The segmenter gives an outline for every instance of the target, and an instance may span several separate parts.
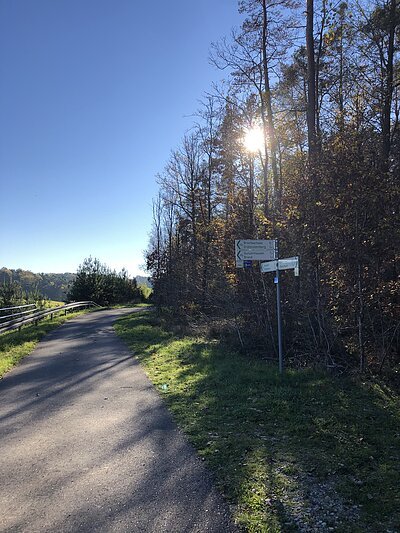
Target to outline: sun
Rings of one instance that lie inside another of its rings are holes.
[[[247,129],[244,136],[243,143],[246,149],[250,152],[256,153],[264,150],[265,143],[263,130],[259,127],[253,127]]]

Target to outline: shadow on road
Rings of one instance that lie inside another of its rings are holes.
[[[0,475],[0,499],[2,506],[0,529],[7,531],[31,532],[40,531],[110,531],[171,532],[196,531],[225,532],[234,531],[226,506],[213,488],[212,480],[200,461],[177,429],[161,400],[124,344],[112,333],[110,312],[100,312],[69,323],[48,335],[31,356],[0,383],[1,470]]]

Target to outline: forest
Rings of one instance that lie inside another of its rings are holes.
[[[399,273],[400,137],[399,127],[400,105],[400,5],[398,0],[314,1],[243,0],[238,3],[244,23],[211,47],[210,60],[226,77],[209,89],[194,116],[193,126],[184,136],[157,177],[160,191],[153,205],[153,225],[146,258],[154,290],[154,302],[184,323],[195,324],[239,344],[244,352],[277,361],[275,290],[272,274],[261,274],[258,262],[250,268],[235,268],[234,239],[278,239],[281,257],[300,256],[300,277],[294,277],[292,271],[281,272],[281,292],[285,353],[290,366],[325,368],[337,373],[364,372],[384,376],[400,385]]]
[[[69,273],[34,273],[30,271],[21,269],[9,269],[4,267],[0,269],[0,306],[16,305],[22,302],[26,303],[46,299],[58,301],[65,301],[69,286],[75,278],[75,274]]]

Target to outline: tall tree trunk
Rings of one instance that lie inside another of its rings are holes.
[[[267,119],[264,99],[261,93],[261,116],[263,125],[264,141],[264,160],[262,161],[263,175],[264,204],[263,207],[264,216],[268,219],[270,215],[269,182],[268,176],[269,160],[268,148],[267,133],[268,129],[267,124]]]
[[[314,7],[313,0],[307,0],[306,40],[307,60],[307,90],[308,94],[307,101],[307,124],[309,153],[309,160],[313,161],[316,148],[316,74],[315,63],[314,40]]]
[[[203,276],[202,293],[202,305],[203,309],[204,309],[208,300],[209,272],[210,253],[211,237],[212,202],[211,200],[212,188],[212,168],[213,164],[212,155],[208,154],[207,184],[207,192],[206,205],[207,209],[206,228],[206,232],[204,250]]]
[[[360,245],[361,247],[361,240],[360,215],[357,208],[356,212],[355,229],[355,239],[357,263],[357,298],[358,302],[357,317],[358,339],[359,349],[359,366],[360,372],[364,372],[366,369],[366,360],[364,342],[364,304],[362,270],[362,259]]]
[[[277,142],[272,107],[272,101],[270,85],[268,61],[267,48],[268,26],[268,17],[266,0],[262,0],[263,16],[262,47],[262,60],[263,66],[264,88],[265,105],[267,117],[268,129],[268,135],[270,140],[271,160],[271,166],[273,178],[273,202],[274,212],[276,211],[280,203],[280,196],[281,196],[279,175],[277,159]]]
[[[250,155],[248,160],[249,168],[249,187],[248,191],[249,195],[249,207],[250,205],[249,214],[249,229],[250,237],[253,238],[255,237],[255,212],[254,214],[255,208],[255,201],[254,180],[255,176],[254,175],[254,158]]]
[[[396,19],[396,0],[390,0],[390,7],[389,5],[390,15],[389,19],[390,21],[389,31],[388,50],[385,85],[384,92],[384,98],[382,114],[382,167],[385,172],[389,170],[389,160],[391,145],[391,110],[393,94],[393,77],[394,63],[395,41]]]
[[[319,34],[319,42],[317,56],[315,63],[315,122],[316,134],[318,141],[321,135],[320,122],[320,114],[321,102],[319,97],[320,91],[319,92],[320,70],[320,66],[323,53],[324,31],[325,31],[327,15],[326,4],[326,0],[322,0],[322,16],[320,29]]]

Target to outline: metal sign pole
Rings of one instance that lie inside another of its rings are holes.
[[[284,371],[284,358],[282,342],[282,324],[281,309],[280,286],[280,270],[285,270],[294,269],[294,275],[299,276],[299,256],[279,259],[278,239],[275,240],[274,259],[261,263],[261,273],[274,272],[275,270],[275,277],[274,282],[276,285],[277,322],[278,336],[279,371],[282,375]]]
[[[277,305],[277,318],[278,340],[279,372],[283,375],[284,369],[284,360],[282,336],[282,322],[281,309],[280,286],[280,279],[279,270],[285,270],[294,269],[294,276],[299,276],[299,256],[279,259],[278,239],[267,240],[247,239],[235,239],[235,259],[237,268],[251,268],[254,261],[267,261],[260,264],[262,273],[275,272],[276,295]]]
[[[275,283],[276,281],[276,287],[277,309],[277,316],[278,338],[278,344],[279,366],[279,371],[282,375],[284,368],[284,362],[282,346],[282,332],[281,309],[280,289],[279,268],[279,257],[278,240],[276,240],[276,257],[277,261],[276,274]]]
[[[277,315],[278,337],[278,343],[279,365],[279,371],[282,375],[284,368],[284,362],[282,346],[282,333],[281,312],[280,291],[279,270],[278,268],[276,271],[276,286],[277,308]]]

